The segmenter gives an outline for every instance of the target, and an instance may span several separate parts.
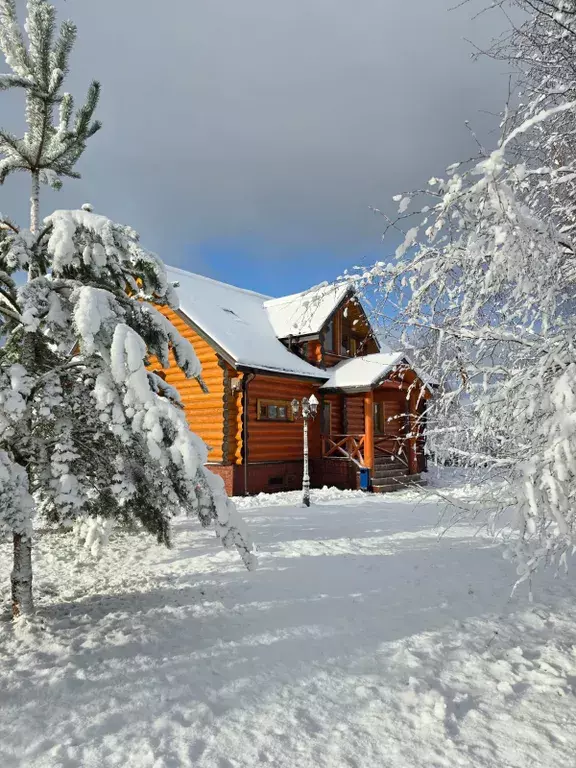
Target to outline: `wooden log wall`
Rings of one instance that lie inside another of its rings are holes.
[[[234,432],[230,436],[228,455],[228,460],[232,463],[239,465],[243,463],[243,434],[244,422],[243,395],[242,384],[246,374],[235,372],[231,372],[231,376],[237,379],[239,383],[235,392],[230,399],[229,412],[229,420]]]
[[[224,419],[225,371],[220,365],[218,356],[209,344],[203,339],[174,311],[165,307],[157,307],[172,323],[181,334],[191,342],[202,366],[202,377],[210,392],[204,393],[195,379],[187,379],[177,365],[171,352],[169,369],[164,369],[167,382],[178,389],[181,396],[189,426],[211,449],[208,458],[209,462],[223,462],[224,432],[226,420]],[[157,360],[152,359],[150,369],[155,370],[160,367]],[[228,429],[233,429],[228,420]]]
[[[248,385],[248,429],[249,463],[260,462],[297,460],[302,458],[303,446],[303,427],[301,418],[293,421],[272,421],[258,420],[257,403],[259,399],[280,400],[290,403],[293,398],[309,397],[314,392],[318,398],[318,387],[315,383],[283,377],[277,377],[258,374]],[[320,457],[320,415],[310,422],[309,447],[311,458]]]
[[[385,430],[387,434],[399,436],[405,430],[406,420],[406,414],[409,413],[410,405],[407,399],[407,391],[397,385],[394,386],[386,385],[387,388],[381,388],[376,390],[374,394],[374,402],[379,403],[384,403]]]
[[[323,359],[323,365],[327,368],[333,367],[339,363],[345,358],[340,355],[335,354],[330,352],[324,352]]]
[[[357,395],[347,395],[347,402],[346,412],[347,418],[347,428],[346,433],[352,435],[363,435],[365,432],[364,405],[364,394],[359,394]]]

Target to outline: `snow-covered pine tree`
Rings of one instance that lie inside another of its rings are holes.
[[[26,30],[29,42],[27,47],[18,22],[15,0],[4,0],[0,4],[0,46],[13,73],[0,75],[0,91],[15,87],[25,89],[27,131],[22,139],[4,130],[0,130],[0,185],[13,171],[25,171],[31,174],[32,181],[30,231],[36,233],[39,225],[39,198],[41,181],[59,190],[63,177],[79,178],[74,166],[86,147],[86,141],[101,128],[100,122],[92,119],[99,99],[100,85],[95,80],[90,86],[85,104],[77,112],[74,119],[74,102],[70,93],[62,93],[62,87],[69,68],[69,59],[77,34],[76,26],[71,21],[63,21],[56,39],[56,12],[54,7],[44,0],[27,0]],[[53,116],[57,108],[59,113],[58,123],[54,122]]]
[[[429,343],[420,348],[422,364],[432,368],[444,394],[433,401],[428,416],[438,434],[457,423],[459,429],[458,444],[466,462],[505,480],[498,499],[489,499],[496,516],[509,504],[517,510],[518,534],[510,536],[508,552],[517,559],[519,578],[526,579],[541,563],[563,563],[576,544],[576,245],[573,239],[576,222],[576,145],[574,141],[576,34],[576,3],[572,0],[503,0],[493,5],[521,7],[525,22],[495,46],[493,53],[518,68],[519,101],[509,103],[503,115],[501,140],[493,152],[481,148],[475,160],[450,166],[444,178],[432,178],[424,189],[397,198],[400,216],[389,224],[404,231],[404,241],[391,265],[378,264],[359,279],[378,286],[385,301],[397,305],[396,321],[404,325],[406,345],[428,328]],[[471,418],[462,423],[455,410],[465,401]],[[451,450],[449,432],[443,448]]]
[[[70,526],[76,521],[91,520],[87,537],[92,546],[100,528],[104,534],[111,519],[138,525],[168,545],[171,517],[180,510],[196,514],[203,526],[214,526],[225,547],[236,547],[249,569],[255,563],[249,536],[232,502],[226,497],[222,480],[205,469],[208,449],[188,428],[177,392],[145,367],[152,355],[167,367],[170,353],[185,374],[201,383],[200,366],[192,347],[152,304],[178,306],[161,261],[141,247],[136,232],[92,212],[89,205],[74,211],[56,211],[39,225],[38,194],[40,181],[59,186],[62,177],[77,177],[74,165],[84,149],[86,141],[100,126],[91,119],[98,97],[98,85],[92,84],[87,104],[78,111],[72,128],[72,97],[60,92],[76,31],[71,22],[65,22],[55,43],[55,10],[46,0],[28,0],[27,46],[17,23],[15,0],[0,0],[0,44],[13,74],[1,76],[2,86],[26,89],[28,132],[21,140],[1,131],[1,181],[13,170],[26,170],[32,175],[31,229],[22,229],[3,217],[0,226],[0,534],[14,536],[12,591],[13,616],[32,612],[32,516],[37,512],[51,522]],[[25,271],[28,280],[19,287],[14,277]],[[59,104],[59,121],[55,126],[52,113]]]

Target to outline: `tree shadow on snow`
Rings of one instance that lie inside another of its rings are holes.
[[[154,590],[92,595],[81,601],[55,603],[40,610],[53,634],[68,643],[66,651],[45,649],[30,672],[34,683],[14,686],[0,700],[19,716],[18,732],[37,731],[39,721],[54,745],[81,731],[83,741],[99,740],[134,723],[151,723],[171,711],[192,712],[190,722],[201,723],[264,696],[282,684],[298,685],[321,670],[364,668],[385,675],[385,668],[377,665],[382,646],[417,633],[438,631],[456,622],[502,609],[514,577],[498,551],[485,539],[453,534],[439,539],[430,533],[430,512],[422,508],[412,514],[389,507],[334,508],[309,513],[299,510],[293,524],[284,510],[252,510],[245,512],[262,550],[260,569],[253,573],[242,572],[236,561],[223,563],[223,570],[197,573],[192,569],[153,577],[158,585]],[[177,548],[164,563],[191,561],[215,549],[200,535],[196,545]],[[29,761],[47,749],[45,739],[25,752]],[[5,749],[17,750],[14,730],[6,736]],[[110,711],[102,711],[102,701],[110,702]],[[192,524],[178,524],[183,532]]]

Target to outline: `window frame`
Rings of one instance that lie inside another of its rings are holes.
[[[385,401],[374,402],[374,412],[373,416],[374,420],[374,433],[377,435],[382,435],[386,434],[386,416]]]
[[[324,400],[321,407],[321,425],[320,423],[321,431],[321,435],[326,436],[330,436],[332,433],[332,403],[328,401]],[[328,409],[328,431],[325,431],[324,414],[325,409]]]
[[[324,352],[331,354],[337,354],[336,345],[335,330],[335,318],[331,318],[326,325],[326,329],[324,333]]]
[[[289,423],[294,421],[294,416],[292,412],[291,402],[284,400],[264,398],[259,398],[257,401],[257,420],[265,422]],[[268,409],[271,407],[280,408],[286,408],[286,417],[270,417]],[[263,416],[261,412],[262,407],[265,407],[267,415]]]

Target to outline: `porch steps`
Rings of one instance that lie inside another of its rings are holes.
[[[376,466],[372,474],[373,480],[377,480],[382,479],[408,477],[409,475],[407,468],[403,467],[389,467],[383,468]]]
[[[419,474],[398,476],[380,480],[374,479],[372,485],[372,489],[374,493],[383,493],[404,490],[413,486],[425,486],[428,482]]]
[[[423,479],[420,474],[409,474],[408,468],[402,461],[396,460],[391,457],[380,456],[376,458],[374,469],[372,475],[372,490],[376,493],[384,493],[402,490],[415,485],[421,486],[426,485],[426,480]]]

